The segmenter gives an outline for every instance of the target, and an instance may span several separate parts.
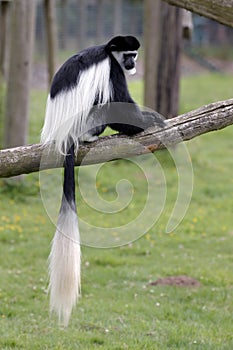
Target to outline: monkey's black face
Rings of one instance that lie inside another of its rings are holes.
[[[136,64],[136,60],[137,54],[135,53],[123,53],[123,64],[125,69],[129,71],[133,69],[135,69],[135,70],[136,72],[136,68],[135,68]]]
[[[124,71],[131,75],[135,74],[136,72],[136,62],[138,54],[136,50],[134,51],[120,51],[112,52],[112,54],[121,66]]]

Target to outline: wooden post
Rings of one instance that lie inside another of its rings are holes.
[[[192,35],[193,29],[192,13],[191,12],[184,9],[182,11],[182,22],[183,38],[188,39],[190,39]]]

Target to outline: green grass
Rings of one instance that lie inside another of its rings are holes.
[[[212,57],[217,58],[221,60],[228,60],[228,61],[233,59],[233,51],[232,46],[230,46],[226,45],[221,47],[217,46],[206,46],[195,48],[195,51],[201,55],[201,56]]]
[[[207,104],[221,100],[229,99],[233,97],[232,90],[232,85],[233,79],[232,75],[222,74],[216,73],[214,74],[206,74],[193,76],[192,78],[188,78],[188,77],[181,79],[181,83],[180,108],[182,113],[186,112],[193,109],[200,107],[203,105]]]
[[[115,249],[82,248],[82,297],[72,317],[69,327],[65,330],[59,329],[55,318],[49,318],[47,288],[48,283],[46,267],[51,241],[55,228],[47,216],[40,197],[39,181],[38,174],[32,174],[25,177],[24,185],[0,182],[0,350],[19,349],[27,350],[48,349],[62,350],[85,349],[117,350],[124,349],[148,349],[159,350],[172,349],[231,350],[233,346],[233,273],[233,221],[232,217],[233,199],[232,158],[233,140],[233,127],[229,127],[224,130],[202,136],[186,143],[191,156],[194,173],[194,186],[191,204],[183,221],[171,234],[165,234],[165,228],[177,193],[177,175],[172,161],[165,151],[156,154],[166,174],[168,196],[164,212],[155,226],[145,235],[134,243]],[[233,78],[216,74],[182,79],[181,86],[181,113],[207,103],[231,97]],[[117,220],[129,220],[131,215],[141,210],[145,197],[145,179],[139,169],[125,161],[117,161],[103,167],[98,178],[98,192],[106,200],[113,201],[116,197],[115,185],[121,174],[133,182],[135,189],[135,198],[131,211],[123,210]],[[46,96],[45,92],[33,91],[32,96],[30,133],[29,142],[39,141],[38,133],[42,126]],[[163,277],[183,274],[198,279],[203,285],[199,288],[164,287],[150,286],[149,282]],[[80,217],[90,216],[90,220],[101,220],[96,213],[79,201]],[[132,92],[140,103],[142,87],[140,82],[131,83]],[[156,174],[157,168],[151,168],[151,174]],[[111,221],[103,220],[105,224],[110,225]]]

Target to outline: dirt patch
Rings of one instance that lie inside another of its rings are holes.
[[[171,276],[163,278],[159,278],[159,279],[155,281],[150,283],[149,285],[155,286],[156,285],[160,285],[164,286],[166,285],[170,286],[187,287],[200,287],[201,285],[201,283],[197,280],[188,276],[182,275],[180,276]]]

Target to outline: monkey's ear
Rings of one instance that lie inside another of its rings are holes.
[[[111,44],[109,48],[110,50],[111,51],[117,51],[116,48],[117,50],[117,46],[113,44],[112,45]]]
[[[115,51],[117,51],[117,45],[109,43],[109,44],[106,45],[106,51],[109,55],[110,54]]]

